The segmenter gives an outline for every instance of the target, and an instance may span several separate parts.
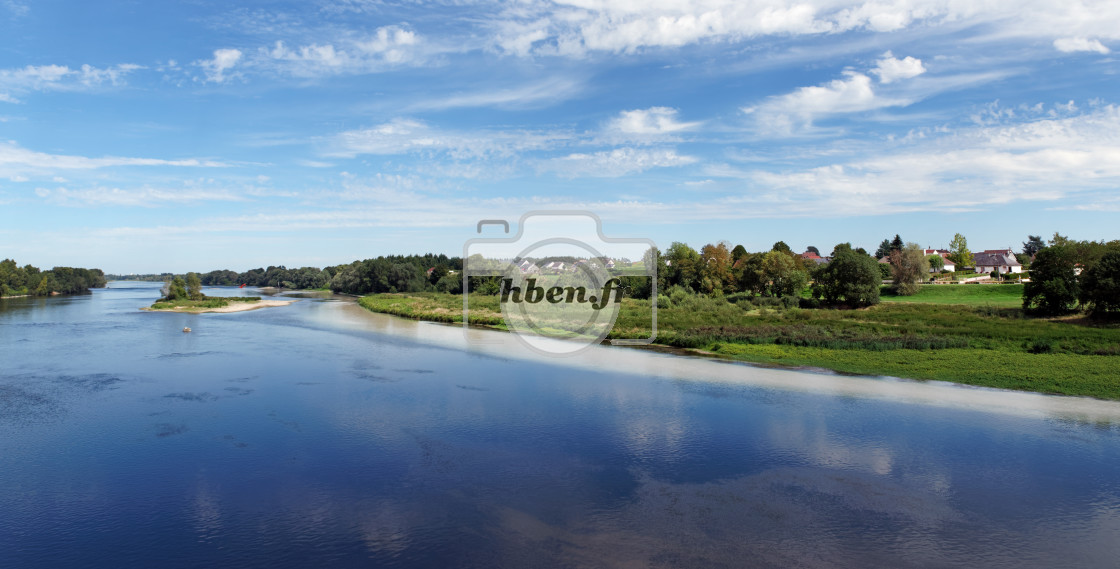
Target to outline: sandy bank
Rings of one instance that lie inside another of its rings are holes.
[[[204,313],[229,313],[253,310],[261,308],[288,305],[297,301],[295,300],[261,300],[253,302],[240,302],[234,301],[223,307],[210,308],[179,307],[167,309],[153,309],[149,307],[142,308],[141,310],[161,312]]]

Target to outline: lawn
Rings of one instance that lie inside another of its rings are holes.
[[[921,293],[861,310],[805,309],[763,310],[746,301],[735,302],[691,295],[658,309],[657,343],[700,351],[730,359],[779,365],[815,367],[850,373],[948,381],[984,386],[1120,400],[1120,327],[1091,325],[1082,319],[1055,320],[1027,318],[1006,299],[1006,290],[943,292],[937,289],[1019,289],[1021,285],[948,285],[925,287]],[[452,322],[462,322],[462,296],[436,293],[370,295],[358,301],[367,309],[411,318]],[[650,302],[625,298],[611,337],[649,337]],[[503,328],[497,297],[471,296],[470,323]]]
[[[883,303],[898,302],[941,304],[987,305],[1013,307],[1022,307],[1023,284],[943,284],[941,285],[923,285],[919,293],[911,296],[896,296],[889,286],[884,286],[881,290],[881,299]]]

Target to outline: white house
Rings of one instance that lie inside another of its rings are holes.
[[[943,260],[943,269],[952,272],[956,272],[956,267],[954,262],[948,259],[949,251],[936,249],[925,249],[924,254],[928,256],[933,255],[939,255]],[[931,266],[930,271],[931,273],[940,272]]]
[[[523,260],[518,267],[522,274],[536,274],[540,272],[539,267],[535,264],[527,260]]]
[[[998,270],[1000,274],[1022,273],[1022,266],[1017,260],[1011,249],[1001,249],[999,250],[987,250],[974,254],[974,262],[977,273],[991,273]]]

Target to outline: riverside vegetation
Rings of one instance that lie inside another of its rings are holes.
[[[802,309],[795,303],[770,297],[711,297],[677,289],[659,298],[657,344],[699,351],[728,359],[785,366],[822,368],[846,373],[948,381],[981,386],[1120,400],[1120,327],[1077,320],[1028,318],[1021,309],[1006,305],[1022,293],[1022,285],[927,285],[905,302],[893,301],[858,310]],[[368,310],[410,318],[446,322],[462,322],[462,295],[428,292],[370,295],[358,300]],[[650,300],[624,298],[611,337],[649,337]],[[496,295],[471,295],[470,324],[505,329]],[[979,294],[979,288],[996,290]]]
[[[4,259],[0,264],[0,297],[17,296],[47,296],[53,294],[74,294],[87,292],[89,288],[104,288],[107,283],[104,273],[99,269],[93,269],[62,267],[55,267],[51,270],[43,271],[29,264],[21,267],[12,259]]]

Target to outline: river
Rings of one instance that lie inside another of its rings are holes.
[[[158,294],[158,284],[115,282],[86,296],[0,299],[0,568],[138,567],[1116,567],[1120,547],[1120,403],[928,383],[762,368],[627,348],[593,348],[576,359],[546,358],[522,347],[508,334],[408,321],[366,312],[347,299],[306,297],[291,305],[239,313],[198,315],[141,312]],[[212,289],[213,295],[260,294],[250,289]]]

